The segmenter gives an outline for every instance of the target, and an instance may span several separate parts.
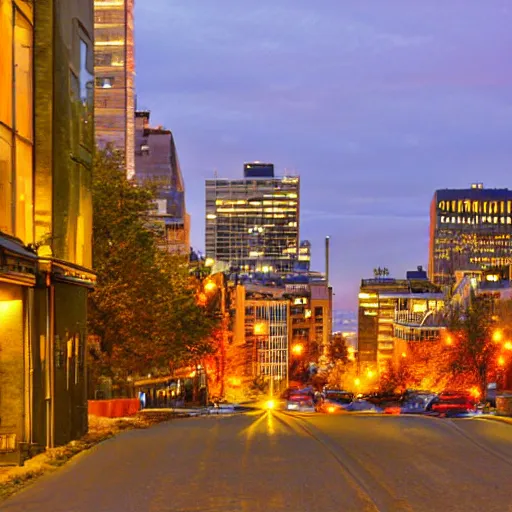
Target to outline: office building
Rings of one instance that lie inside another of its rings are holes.
[[[426,318],[441,309],[444,305],[444,296],[440,288],[432,284],[428,279],[425,271],[420,266],[418,271],[407,273],[406,279],[398,279],[383,277],[362,280],[359,294],[358,331],[358,359],[361,371],[369,370],[376,371],[381,374],[386,371],[388,364],[393,358],[396,351],[394,340],[395,336],[406,341],[426,339],[430,336],[434,336],[423,322]]]
[[[206,180],[206,257],[227,263],[233,270],[241,272],[252,272],[259,271],[285,274],[292,271],[296,262],[299,243],[299,225],[300,181],[296,176],[275,177],[272,165],[244,164],[245,178],[236,180],[220,179]]]
[[[185,188],[173,135],[171,131],[160,127],[151,127],[149,123],[150,117],[150,111],[137,111],[136,116],[136,133],[135,170],[136,181],[144,183],[152,183],[156,191],[156,205],[150,215],[152,222],[162,234],[162,248],[170,252],[189,255],[190,249],[190,218],[185,205]]]
[[[110,143],[124,155],[128,179],[132,179],[135,171],[134,153],[135,97],[134,25],[133,15],[134,7],[134,0],[94,0],[94,56],[95,90],[94,108],[96,140],[100,149]]]
[[[444,286],[452,286],[455,282],[455,273],[459,270],[484,270],[497,266],[510,265],[512,261],[512,191],[507,189],[486,189],[479,182],[466,189],[445,189],[436,191],[431,204],[430,221],[429,276],[434,283]]]
[[[239,366],[234,367],[233,362],[228,360],[228,366],[233,368],[233,375],[229,375],[227,383],[228,393],[231,383],[229,377],[239,380],[247,393],[255,381],[269,389],[276,391],[286,389],[288,382],[288,372],[290,329],[290,301],[282,296],[283,290],[275,289],[270,289],[247,282],[243,285],[237,284],[231,291],[234,316],[233,321],[233,339],[231,343],[232,347],[229,354],[230,358],[236,357]]]

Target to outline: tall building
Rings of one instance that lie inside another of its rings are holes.
[[[152,182],[156,188],[156,203],[151,215],[152,220],[162,232],[163,237],[162,247],[169,251],[188,255],[190,251],[190,218],[185,205],[185,188],[173,135],[171,131],[160,127],[151,127],[149,123],[150,111],[138,111],[136,117],[135,178],[140,182]]]
[[[289,359],[290,305],[289,300],[282,297],[282,291],[276,290],[268,290],[265,295],[261,293],[261,287],[248,285],[238,285],[233,288],[233,310],[235,314],[233,321],[234,333],[232,344],[243,355],[239,362],[239,366],[233,369],[236,378],[245,383],[248,387],[255,379],[270,386],[276,391],[285,389],[288,384],[288,363]]]
[[[291,272],[297,259],[299,240],[299,214],[300,182],[299,177],[275,177],[273,164],[244,164],[244,179],[235,180],[219,179],[206,180],[206,257],[227,263],[232,268],[241,271],[272,271],[281,274]]]
[[[134,0],[94,0],[94,60],[95,82],[95,121],[96,141],[101,148],[110,143],[124,154],[128,179],[133,178],[135,170],[134,153],[135,95],[134,27],[133,13],[134,9]]]
[[[432,284],[427,278],[426,272],[419,268],[417,272],[408,272],[406,279],[398,279],[382,277],[362,280],[359,295],[358,334],[358,359],[361,371],[368,369],[382,373],[386,371],[388,362],[392,360],[396,351],[394,340],[395,336],[400,339],[413,340],[412,336],[419,336],[416,328],[421,324],[421,319],[417,323],[418,315],[422,317],[430,312],[436,312],[444,306],[444,296],[440,288]]]
[[[431,203],[430,221],[429,275],[434,283],[445,286],[454,285],[456,270],[477,270],[512,264],[512,191],[508,189],[485,189],[482,184],[474,184],[468,189],[451,189],[437,190]]]
[[[95,280],[91,267],[92,204],[91,189],[92,157],[94,147],[93,118],[93,14],[91,0],[77,0],[70,4],[50,0],[45,2],[28,2],[20,0],[0,0],[0,177],[0,437],[0,464],[18,463],[41,448],[64,444],[83,435],[87,430],[86,355],[87,295]]]

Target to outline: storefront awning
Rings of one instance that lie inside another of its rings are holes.
[[[0,282],[4,282],[24,286],[34,286],[36,281],[37,261],[37,255],[23,245],[21,241],[4,233],[0,232]]]

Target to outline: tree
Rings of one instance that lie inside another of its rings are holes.
[[[209,337],[215,322],[196,301],[196,289],[190,279],[187,258],[169,254],[158,249],[157,241],[159,234],[152,231],[147,214],[152,206],[153,194],[151,189],[127,181],[122,161],[118,155],[107,150],[96,154],[93,179],[93,263],[97,276],[97,285],[89,300],[89,331],[99,339],[99,349],[94,355],[98,372],[121,378],[131,375],[143,375],[196,360],[210,349]]]
[[[468,386],[475,386],[478,390],[480,397],[486,397],[488,379],[489,375],[495,371],[499,349],[499,345],[493,341],[493,332],[495,328],[493,321],[492,305],[490,301],[472,294],[466,307],[454,306],[449,313],[449,323],[450,334],[453,338],[447,348],[449,353],[450,361],[449,366],[453,374]]]
[[[332,335],[332,340],[328,347],[328,354],[329,362],[333,363],[338,362],[344,364],[348,364],[348,349],[347,345],[346,340],[341,333],[336,333]]]

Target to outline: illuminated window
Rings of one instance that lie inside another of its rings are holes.
[[[114,77],[97,77],[96,80],[96,87],[101,88],[108,89],[113,87],[114,83]]]
[[[12,12],[13,12],[11,0],[0,0],[0,94],[1,98],[0,105],[0,122],[4,123],[8,126],[12,126],[12,87],[13,83],[12,68]],[[3,153],[0,153],[0,158],[3,158]],[[0,224],[3,224],[1,216],[0,218]]]
[[[7,129],[0,125],[0,231],[13,235],[12,216],[12,212],[11,208],[12,200],[12,188],[11,184],[12,178],[12,133]]]
[[[32,141],[32,101],[33,96],[32,91],[32,50],[33,46],[32,33],[32,27],[28,21],[16,10],[15,19],[15,44],[14,55],[15,65],[16,123],[16,127],[17,133],[28,140]]]

